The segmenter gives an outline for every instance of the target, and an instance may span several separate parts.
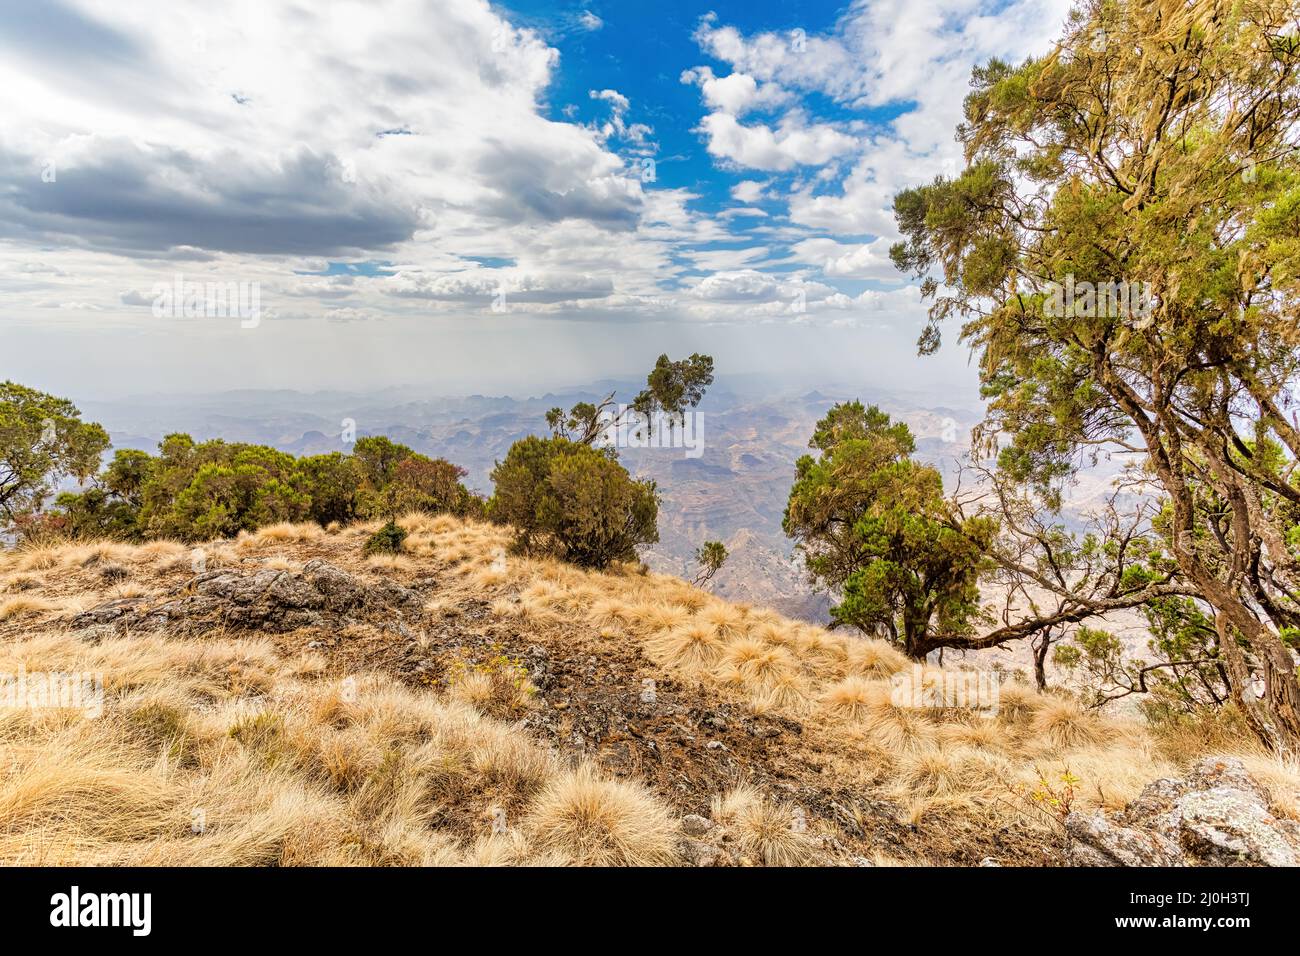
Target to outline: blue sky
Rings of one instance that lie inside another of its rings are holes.
[[[0,3],[0,293],[5,296],[3,374],[58,388],[70,381],[87,390],[249,387],[366,387],[396,381],[446,391],[524,390],[635,372],[661,352],[712,351],[721,370],[974,392],[974,377],[960,347],[922,363],[913,348],[925,311],[915,286],[889,265],[894,193],[961,166],[953,134],[973,64],[1048,49],[1066,14],[1067,0],[858,0],[852,3],[488,3],[484,0],[377,0],[373,3],[239,0],[219,10],[198,2],[55,0],[38,5]],[[256,289],[255,320],[203,307],[203,288]],[[158,290],[198,289],[194,311],[161,302]]]
[[[699,90],[680,81],[681,72],[705,63],[719,70],[722,62],[702,52],[694,36],[705,12],[716,12],[720,20],[747,32],[821,32],[834,27],[840,7],[827,3],[790,2],[712,3],[706,8],[697,3],[671,1],[662,3],[564,4],[534,2],[503,5],[523,22],[533,25],[560,51],[562,65],[547,97],[548,114],[561,121],[573,111],[582,122],[600,123],[609,113],[603,102],[591,99],[588,91],[612,88],[624,93],[635,106],[637,119],[653,126],[658,149],[657,175],[663,186],[687,188],[701,195],[700,208],[717,211],[730,204],[730,187],[744,177],[738,172],[719,168],[703,149],[694,130],[701,116]],[[601,27],[591,31],[580,25],[583,12],[600,17]],[[823,106],[847,120],[851,112],[828,102]],[[870,111],[884,116],[888,110]]]

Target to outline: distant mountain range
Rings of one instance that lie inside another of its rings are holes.
[[[830,599],[812,589],[780,525],[797,458],[806,452],[814,424],[835,402],[859,397],[908,422],[917,437],[918,455],[952,476],[979,413],[972,409],[919,406],[915,400],[857,392],[802,391],[790,394],[765,394],[751,382],[732,383],[720,378],[698,409],[703,452],[690,458],[684,448],[633,448],[620,450],[621,461],[637,476],[655,478],[661,493],[660,541],[644,553],[653,569],[689,577],[694,573],[692,553],[705,539],[723,540],[732,555],[711,586],[726,598],[769,606],[791,616],[825,623]],[[639,390],[636,382],[608,381],[527,398],[481,396],[427,398],[403,389],[366,396],[334,392],[249,391],[83,402],[83,414],[109,428],[115,447],[154,450],[164,434],[183,430],[198,439],[214,438],[267,444],[299,456],[349,449],[342,436],[350,427],[358,437],[380,433],[428,455],[443,457],[468,469],[468,485],[489,494],[489,473],[513,442],[527,435],[546,433],[544,413],[552,407],[602,399],[612,391],[626,401]]]

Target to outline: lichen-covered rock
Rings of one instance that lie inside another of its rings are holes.
[[[1073,812],[1065,822],[1070,841],[1068,861],[1077,866],[1162,866],[1197,865],[1300,866],[1300,827],[1270,811],[1271,796],[1266,788],[1249,775],[1239,760],[1227,756],[1202,759],[1182,780],[1155,780],[1119,814]]]
[[[735,860],[730,853],[723,849],[705,842],[686,837],[678,841],[677,850],[680,859],[691,866],[704,867],[730,866],[735,864]]]
[[[1070,843],[1070,861],[1073,865],[1088,866],[1172,866],[1181,864],[1181,855],[1177,844],[1154,830],[1145,831],[1120,825],[1099,810],[1091,813],[1076,812],[1069,815],[1065,824]]]
[[[1190,793],[1180,803],[1183,847],[1201,862],[1209,865],[1300,866],[1300,844],[1294,831],[1289,833],[1286,823],[1272,814],[1264,804],[1242,798],[1243,790],[1217,789]]]
[[[109,602],[80,614],[73,621],[74,628],[110,624],[150,629],[173,626],[191,629],[215,625],[238,629],[254,629],[275,632],[344,623],[358,616],[380,616],[395,619],[419,613],[424,600],[419,593],[387,581],[372,581],[350,574],[321,560],[312,560],[297,572],[269,569],[250,572],[230,569],[211,570],[192,578],[175,597],[153,606],[138,598]]]
[[[702,836],[714,827],[713,822],[707,818],[696,814],[690,814],[683,817],[682,824],[682,830],[689,836],[695,837]]]

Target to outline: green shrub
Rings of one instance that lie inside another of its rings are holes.
[[[497,489],[488,509],[490,518],[516,528],[516,547],[530,553],[547,553],[584,567],[604,568],[614,561],[635,560],[637,546],[658,541],[657,522],[658,497],[653,480],[636,480],[608,453],[558,436],[546,440],[532,435],[515,443],[491,475]]]
[[[390,520],[370,536],[365,545],[363,551],[365,555],[380,554],[397,554],[401,552],[408,533],[394,521]]]
[[[121,450],[84,491],[59,494],[56,513],[24,516],[23,536],[43,534],[104,536],[133,540],[164,537],[187,541],[200,541],[228,537],[275,522],[313,520],[323,526],[365,518],[394,519],[405,512],[450,513],[460,517],[482,517],[483,501],[462,484],[466,470],[442,459],[432,459],[381,436],[361,438],[350,456],[341,452],[298,458],[267,446],[213,440],[197,443],[187,434],[170,434],[160,443],[157,457],[137,450]]]

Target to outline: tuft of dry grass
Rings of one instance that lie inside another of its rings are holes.
[[[783,647],[773,647],[755,638],[745,637],[729,643],[715,671],[720,683],[747,690],[763,699],[766,707],[796,707],[806,699],[805,686],[798,662],[790,652]]]
[[[14,573],[0,580],[0,592],[14,593],[37,589],[43,586],[45,580],[38,575],[22,573]]]
[[[647,650],[654,660],[693,675],[697,675],[713,667],[723,653],[725,646],[713,627],[703,622],[685,624],[657,633],[645,641]]]
[[[850,721],[861,721],[870,714],[875,696],[876,685],[863,677],[850,676],[829,688],[822,697],[821,702],[825,708],[843,719]]]
[[[26,595],[20,595],[0,602],[0,623],[8,620],[38,615],[61,609],[62,605],[36,596]]]
[[[256,545],[295,543],[317,541],[325,535],[325,530],[317,524],[310,522],[299,523],[281,522],[260,528],[256,534],[240,540],[251,542]]]
[[[1101,743],[1107,737],[1107,731],[1101,720],[1085,710],[1075,700],[1057,696],[1046,696],[1041,698],[1033,716],[1031,725],[1033,734],[1038,741],[1057,750],[1076,749]]]
[[[628,624],[631,618],[630,608],[626,601],[615,597],[601,597],[593,601],[588,609],[586,617],[590,624],[604,633],[614,629],[621,629]]]
[[[883,641],[867,639],[848,643],[847,649],[846,666],[849,672],[867,677],[887,678],[906,669],[913,663],[901,652]]]
[[[406,555],[396,554],[374,554],[365,559],[366,566],[374,570],[390,572],[408,572],[414,569],[416,563]]]
[[[602,866],[620,865],[643,866],[669,863],[672,859],[676,828],[664,805],[638,784],[601,779],[589,765],[582,765],[553,779],[538,796],[524,824],[525,831],[537,846],[574,864]]]
[[[284,571],[292,573],[302,570],[302,564],[284,555],[273,555],[263,559],[262,563],[265,569]]]
[[[990,797],[1002,791],[1006,772],[1005,764],[992,754],[972,747],[951,747],[927,746],[903,754],[899,761],[894,783],[895,794],[900,797],[970,797],[976,795]]]
[[[797,866],[810,864],[816,857],[816,843],[809,834],[796,829],[797,817],[792,809],[768,798],[757,789],[747,786],[741,786],[715,798],[712,807],[712,818],[726,828],[743,856],[770,866]]]
[[[643,638],[686,625],[691,618],[690,611],[678,605],[649,602],[639,602],[630,609],[628,629],[639,637]]]
[[[729,641],[742,636],[746,629],[745,615],[737,606],[727,603],[715,600],[700,610],[696,617],[697,621],[712,627],[723,641]]]

